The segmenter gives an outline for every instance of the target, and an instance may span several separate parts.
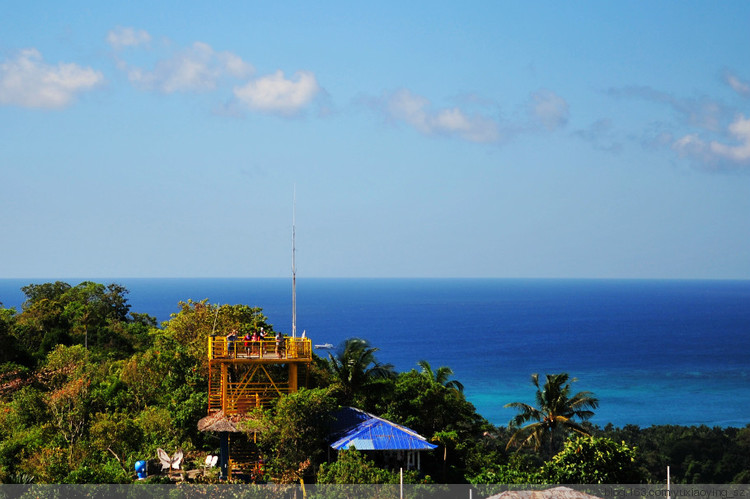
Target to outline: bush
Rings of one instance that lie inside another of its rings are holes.
[[[611,439],[581,436],[566,441],[563,449],[541,468],[541,477],[548,483],[573,484],[612,484],[623,483],[627,484],[642,483],[644,476],[636,461],[636,449],[624,443],[617,443]]]
[[[112,459],[99,466],[87,465],[83,465],[71,471],[64,479],[62,483],[73,484],[117,484],[132,483],[131,477],[122,469],[117,461]]]
[[[379,468],[362,454],[352,447],[351,449],[339,451],[338,460],[332,463],[325,463],[321,465],[318,474],[318,483],[325,484],[375,484],[398,483],[399,479],[398,475],[392,472]]]

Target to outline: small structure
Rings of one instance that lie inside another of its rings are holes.
[[[398,462],[404,464],[407,469],[421,469],[421,451],[436,449],[436,445],[430,443],[422,436],[410,429],[353,407],[345,407],[335,413],[330,438],[333,442],[329,446],[336,451],[352,448],[362,451],[379,451],[383,453],[383,457],[386,462]]]

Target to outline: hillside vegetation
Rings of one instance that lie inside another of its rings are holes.
[[[161,325],[152,317],[131,310],[124,287],[114,284],[53,282],[21,288],[27,297],[21,311],[0,307],[0,471],[2,483],[131,483],[135,478],[134,465],[137,460],[156,460],[156,448],[185,451],[185,467],[200,468],[207,453],[218,453],[219,441],[215,435],[197,431],[197,421],[207,414],[207,336],[215,331],[264,329],[273,333],[273,327],[260,308],[189,301],[179,303],[179,311]],[[308,388],[282,398],[254,416],[266,470],[254,480],[367,483],[393,481],[396,477],[357,452],[342,452],[338,461],[326,451],[325,430],[330,411],[342,406],[354,406],[411,428],[440,447],[422,456],[422,474],[409,473],[407,481],[450,483],[603,483],[664,482],[666,466],[671,465],[673,481],[689,483],[750,483],[750,429],[665,426],[639,428],[634,426],[597,428],[586,422],[585,412],[595,410],[596,404],[588,404],[575,425],[545,426],[544,407],[519,407],[519,416],[510,427],[495,427],[478,414],[448,366],[431,366],[427,360],[414,359],[414,369],[402,373],[379,361],[376,348],[363,339],[352,338],[327,358],[316,357],[307,377]],[[551,380],[563,391],[572,382],[564,372]],[[539,383],[540,393],[554,387]],[[563,393],[571,401],[578,394]]]

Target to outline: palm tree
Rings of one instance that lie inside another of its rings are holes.
[[[350,399],[371,381],[381,378],[386,379],[395,377],[394,365],[390,364],[382,364],[377,361],[375,354],[378,349],[370,346],[368,341],[360,338],[349,338],[340,344],[335,356],[329,354],[329,367],[332,373],[342,388],[346,396]]]
[[[439,367],[436,371],[433,371],[429,363],[425,360],[421,360],[417,363],[422,370],[423,375],[432,381],[451,389],[454,389],[460,393],[463,393],[464,385],[456,380],[448,380],[454,373],[450,367],[444,366]]]
[[[508,403],[505,407],[517,409],[519,413],[509,422],[509,428],[516,430],[508,443],[507,448],[516,443],[520,447],[533,443],[535,451],[539,449],[543,441],[548,441],[549,458],[553,455],[555,441],[563,434],[573,431],[583,435],[589,435],[587,431],[578,423],[572,420],[576,418],[584,422],[595,414],[591,409],[596,409],[598,405],[598,400],[591,392],[583,391],[570,396],[571,388],[570,383],[577,381],[574,377],[570,381],[567,372],[553,375],[547,374],[545,384],[540,387],[538,374],[532,374],[531,378],[536,390],[536,399],[538,408],[519,402]]]
[[[458,433],[455,431],[437,431],[431,439],[434,442],[436,442],[444,447],[443,459],[442,474],[443,480],[445,484],[447,461],[447,453],[448,445],[454,445],[458,440]]]

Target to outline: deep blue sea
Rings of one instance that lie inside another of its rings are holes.
[[[534,404],[530,374],[567,372],[578,379],[573,391],[590,390],[601,400],[592,423],[647,426],[657,424],[744,426],[750,423],[750,281],[723,281],[456,279],[297,279],[298,332],[305,330],[315,344],[338,344],[348,337],[363,337],[379,349],[378,358],[402,371],[415,368],[418,360],[425,359],[434,367],[451,366],[477,411],[496,425],[506,425],[515,412],[502,406],[516,400]],[[261,307],[277,331],[291,331],[291,279],[124,279],[93,279],[106,284],[114,281],[127,287],[132,311],[150,314],[165,322],[178,308],[178,301],[209,299],[213,303],[245,304]],[[19,287],[46,280],[0,279],[0,303],[19,310],[24,298]],[[67,279],[74,286],[81,279]]]

